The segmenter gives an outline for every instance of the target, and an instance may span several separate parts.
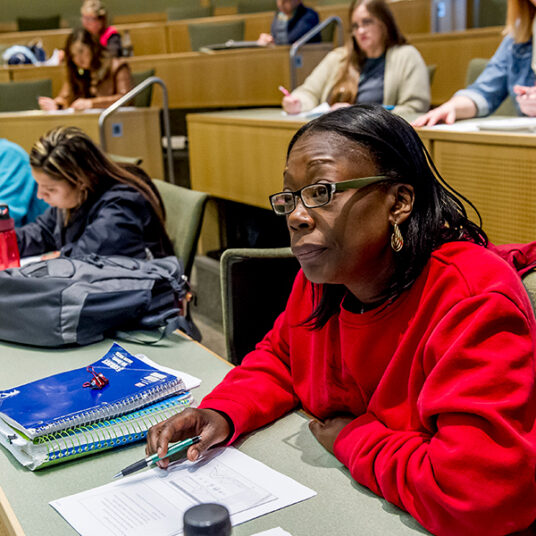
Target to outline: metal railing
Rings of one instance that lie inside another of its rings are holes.
[[[302,57],[296,54],[300,48],[328,26],[333,23],[337,24],[337,28],[338,46],[342,46],[344,42],[343,25],[342,20],[337,16],[330,16],[307,32],[291,46],[289,54],[290,58],[290,86],[291,91],[295,89],[297,84],[297,76],[296,69],[301,66]]]
[[[162,88],[163,98],[163,113],[164,129],[167,142],[167,147],[166,152],[168,168],[168,181],[174,184],[174,174],[171,144],[171,137],[167,88],[163,80],[155,76],[151,76],[143,81],[103,111],[99,116],[98,122],[99,130],[100,144],[103,151],[107,152],[107,147],[105,127],[105,122],[109,116],[116,112],[118,108],[128,104],[133,98],[152,85],[157,84]]]

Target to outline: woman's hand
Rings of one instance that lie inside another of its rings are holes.
[[[337,102],[332,105],[331,105],[330,109],[331,111],[346,107],[348,107],[352,104],[345,102]]]
[[[315,437],[324,448],[333,454],[333,448],[335,440],[344,427],[356,418],[352,416],[342,416],[326,419],[322,422],[317,420],[310,421],[309,428]]]
[[[301,112],[301,101],[297,97],[290,95],[283,97],[282,106],[285,111],[286,112],[291,115],[298,114]]]
[[[146,455],[157,453],[159,457],[163,457],[168,451],[168,444],[196,436],[201,436],[200,442],[188,448],[187,456],[190,461],[196,461],[201,454],[212,446],[225,441],[231,433],[230,425],[226,418],[216,411],[208,409],[200,409],[188,408],[182,412],[150,428],[147,436]],[[157,463],[162,468],[166,468],[170,462],[167,458]]]
[[[91,99],[83,98],[77,98],[71,105],[72,108],[78,111],[81,111],[92,108],[92,103]]]
[[[274,43],[273,35],[265,33],[261,33],[258,39],[257,40],[257,44],[261,46],[266,46]]]
[[[49,97],[46,97],[42,96],[38,98],[38,103],[41,110],[48,111],[53,111],[58,109],[58,105],[55,100]]]
[[[455,105],[451,101],[447,101],[442,105],[417,118],[416,120],[411,123],[413,127],[432,126],[440,123],[453,124],[457,118]]]
[[[516,100],[519,105],[521,112],[526,115],[532,117],[536,116],[536,86],[524,86],[516,85],[513,89],[517,96]]]

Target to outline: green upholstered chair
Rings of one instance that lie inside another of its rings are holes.
[[[153,86],[149,86],[149,87],[135,97],[132,101],[132,105],[138,107],[149,107],[151,104],[152,94],[153,90]],[[147,70],[135,72],[132,73],[132,77],[133,85],[135,86],[139,84],[149,77],[154,76],[156,70],[152,69]]]
[[[466,86],[472,84],[478,77],[484,69],[489,61],[488,59],[482,58],[472,58],[469,63],[466,73]],[[511,98],[507,97],[499,107],[492,115],[509,116],[516,116],[518,115],[514,104]]]
[[[189,24],[188,29],[192,50],[196,51],[205,46],[215,44],[224,43],[229,40],[240,41],[244,41],[245,22],[242,20],[235,20],[237,21]]]
[[[476,15],[476,27],[503,26],[506,18],[507,4],[507,0],[480,0],[477,2],[478,8]]]
[[[197,18],[208,17],[212,16],[213,12],[212,6],[203,6],[199,5],[185,6],[181,5],[180,7],[170,7],[166,9],[167,16],[168,20],[179,20]]]
[[[277,8],[276,4],[276,0],[239,0],[237,3],[237,13],[253,13],[262,12],[273,11],[275,12]]]
[[[56,29],[60,28],[60,15],[52,15],[54,16],[42,17],[37,17],[33,18],[29,17],[17,17],[17,25],[18,31],[32,31],[45,30]]]
[[[166,229],[174,248],[175,255],[183,262],[185,273],[188,277],[190,276],[202,223],[204,210],[208,195],[204,193],[177,186],[160,180],[155,180],[154,183],[158,190],[163,201],[166,213]]]
[[[52,81],[47,79],[32,81],[0,83],[0,112],[21,111],[38,109],[38,97],[43,96],[52,97]]]
[[[227,359],[234,364],[239,364],[243,358],[264,336],[271,328],[276,318],[284,309],[294,280],[300,265],[288,248],[272,248],[260,249],[247,248],[243,249],[227,249],[222,255],[220,264],[223,322]]]
[[[429,78],[429,82],[431,86],[435,75],[435,74],[437,67],[435,64],[430,64],[432,65],[427,65],[427,69]]]
[[[536,270],[532,271],[527,273],[523,278],[523,283],[526,289],[536,314]]]

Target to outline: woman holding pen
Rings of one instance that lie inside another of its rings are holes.
[[[462,200],[439,176],[414,129],[401,118],[377,105],[357,105],[331,112],[301,127],[289,144],[281,191],[270,197],[275,213],[286,218],[292,249],[301,266],[285,309],[271,330],[199,405],[149,429],[147,454],[165,455],[169,443],[200,435],[201,441],[187,450],[189,460],[197,460],[210,446],[227,444],[299,407],[314,416],[310,423],[311,441],[317,440],[345,466],[356,481],[412,515],[425,529],[438,536],[502,536],[527,529],[536,519],[536,319],[518,270],[536,265],[536,248],[517,247],[515,267],[504,252],[490,246],[482,228],[468,219]]]
[[[351,3],[349,14],[351,28],[351,35],[345,47],[335,49],[326,56],[301,86],[283,98],[282,107],[289,115],[308,111],[326,101],[333,107],[343,106],[355,103],[378,103],[394,109],[394,113],[423,112],[428,111],[430,100],[429,75],[425,64],[419,53],[413,46],[409,45],[397,26],[392,13],[384,0],[355,0]]]
[[[129,65],[121,59],[110,57],[107,52],[92,36],[86,29],[77,29],[72,32],[67,39],[65,48],[66,70],[66,80],[57,98],[39,97],[39,106],[44,110],[53,110],[71,108],[78,110],[83,110],[91,108],[106,108],[116,101],[130,90],[133,84]]]

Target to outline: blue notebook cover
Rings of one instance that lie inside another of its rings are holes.
[[[4,391],[0,391],[0,416],[6,422],[32,439],[39,436],[70,428],[111,418],[127,413],[172,395],[184,389],[184,385],[181,379],[157,369],[130,354],[115,342],[104,357],[91,365],[96,373],[102,373],[110,382],[100,390],[83,387],[83,383],[90,381],[93,375],[84,367],[58,374]]]

